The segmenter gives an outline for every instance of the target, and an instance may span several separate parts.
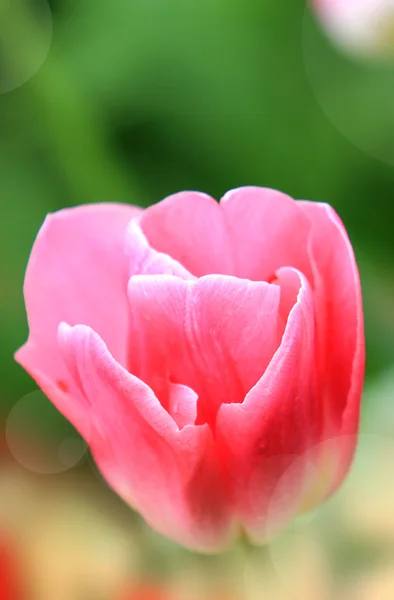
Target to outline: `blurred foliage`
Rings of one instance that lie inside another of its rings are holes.
[[[394,175],[394,65],[366,67],[340,54],[325,37],[306,9],[304,0],[201,0],[192,3],[179,0],[54,0],[49,2],[53,17],[53,41],[43,66],[26,84],[0,96],[0,195],[2,206],[0,245],[2,265],[0,376],[3,383],[0,411],[7,413],[14,402],[35,387],[13,360],[13,352],[27,337],[22,291],[23,275],[33,240],[47,212],[81,203],[113,200],[148,205],[179,189],[200,189],[218,198],[229,188],[247,184],[275,187],[297,197],[331,202],[341,215],[354,243],[363,278],[367,326],[369,376],[391,362],[394,356],[394,277],[393,272],[394,238],[392,234]],[[37,50],[44,26],[38,9],[46,0],[14,0],[0,24],[0,79],[13,72],[15,82]],[[381,162],[346,138],[346,124],[352,122],[353,142],[371,140],[371,148],[385,148]],[[327,98],[334,115],[328,114],[320,99]],[[314,68],[312,85],[309,68]]]

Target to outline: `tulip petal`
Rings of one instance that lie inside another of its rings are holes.
[[[116,359],[124,363],[126,359],[128,310],[126,294],[127,282],[127,262],[124,252],[125,235],[128,223],[140,213],[141,209],[131,206],[111,204],[97,204],[63,210],[47,217],[34,244],[27,269],[24,288],[25,299],[30,331],[29,340],[16,354],[16,360],[36,379],[48,378],[53,382],[58,381],[59,392],[56,396],[62,397],[64,390],[68,388],[66,371],[57,349],[57,329],[60,322],[64,320],[72,324],[84,323],[93,327],[106,341]]]
[[[181,429],[187,425],[194,425],[197,417],[197,405],[198,395],[190,388],[181,384],[169,384],[169,406],[168,410],[180,429]]]
[[[169,380],[187,385],[198,394],[198,423],[207,422],[213,425],[220,403],[242,402],[248,391],[260,378],[280,342],[281,324],[279,317],[280,290],[278,286],[264,282],[254,282],[221,275],[210,275],[195,281],[187,281],[168,276],[135,276],[130,279],[129,292],[131,311],[131,371],[155,389],[155,376],[165,375]],[[167,400],[159,397],[167,408]]]
[[[186,425],[181,431],[173,419],[163,408],[151,389],[116,362],[99,336],[86,326],[70,327],[63,323],[59,329],[59,344],[71,377],[80,388],[91,423],[92,433],[89,442],[92,453],[99,468],[106,479],[119,495],[141,513],[150,525],[160,532],[192,548],[208,550],[216,550],[227,544],[231,529],[231,519],[210,429],[206,426],[199,427]]]
[[[194,279],[194,276],[175,260],[166,254],[157,251],[150,247],[148,241],[137,222],[133,220],[129,223],[126,236],[126,255],[130,258],[129,271],[129,277],[136,274],[142,275],[147,274],[164,274],[177,276],[186,279]]]
[[[246,532],[255,540],[264,540],[272,526],[266,519],[282,520],[291,511],[295,510],[302,490],[302,473],[298,475],[275,508],[276,512],[272,515],[271,504],[277,484],[295,460],[309,447],[319,440],[321,428],[321,417],[317,401],[316,377],[314,369],[314,322],[312,293],[306,278],[296,270],[284,267],[277,272],[278,282],[286,291],[284,303],[288,304],[291,293],[297,299],[290,312],[282,342],[262,377],[249,393],[242,404],[225,404],[221,406],[217,419],[216,440],[220,447],[237,516]]]
[[[222,199],[220,204],[226,219],[231,238],[231,244],[235,262],[235,274],[239,277],[247,278],[258,281],[271,281],[278,268],[285,266],[291,266],[301,270],[308,278],[310,271],[305,244],[310,229],[310,225],[308,220],[292,198],[276,190],[254,187],[242,187],[228,192]]]
[[[358,431],[360,404],[364,375],[365,354],[361,289],[358,271],[352,247],[343,224],[334,210],[327,204],[307,202],[299,202],[300,206],[311,221],[312,227],[309,242],[309,251],[313,272],[313,283],[316,308],[316,318],[319,377],[322,394],[321,401],[325,407],[327,425],[326,436],[341,435],[347,438],[341,463],[341,474],[339,478],[343,477],[351,461]]]
[[[142,215],[139,222],[152,247],[161,252],[168,254],[179,262],[195,276],[201,276],[213,273],[233,274],[233,260],[227,227],[223,213],[218,203],[208,195],[196,192],[182,192],[168,197],[161,202],[148,208]]]

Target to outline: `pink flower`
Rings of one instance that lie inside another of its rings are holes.
[[[313,6],[325,29],[338,43],[354,53],[369,56],[394,56],[393,32],[394,28],[394,0],[311,0]]]
[[[158,531],[190,547],[210,551],[222,549],[241,529],[256,542],[266,540],[267,519],[278,518],[281,524],[304,507],[319,501],[337,487],[351,463],[358,426],[364,366],[363,320],[359,277],[351,245],[340,219],[329,205],[295,201],[278,191],[249,187],[228,192],[219,204],[207,195],[194,192],[178,193],[145,210],[123,205],[99,204],[64,210],[47,218],[34,244],[26,275],[25,295],[30,331],[29,340],[15,356],[64,415],[73,423],[87,441],[99,468],[110,485]],[[309,452],[324,473],[324,485],[317,490],[306,465],[291,470],[295,459]],[[277,502],[273,502],[280,481],[288,473],[292,474]],[[333,438],[329,461],[321,445]]]

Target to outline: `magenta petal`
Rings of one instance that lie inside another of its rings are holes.
[[[264,372],[280,341],[279,305],[280,287],[263,282],[254,282],[221,275],[210,275],[193,282],[169,276],[137,276],[130,278],[129,293],[131,312],[131,341],[130,362],[133,372],[153,386],[160,376],[166,375],[169,380],[185,384],[198,394],[198,422],[214,422],[220,403],[242,402],[249,389],[255,384]],[[163,404],[167,405],[168,400],[160,398]]]
[[[298,290],[298,297],[290,313],[282,342],[263,376],[248,394],[242,404],[223,404],[218,413],[216,435],[226,467],[236,513],[243,527],[255,539],[264,539],[268,529],[267,519],[271,517],[271,502],[278,482],[295,459],[320,439],[321,421],[317,400],[316,378],[314,366],[314,321],[312,292],[306,278],[294,269],[284,268],[278,272],[278,281],[286,290],[287,299]],[[277,511],[291,512],[299,499],[299,480],[288,492],[284,506],[277,505]]]
[[[98,335],[86,326],[69,327],[63,323],[59,331],[59,344],[70,374],[79,386],[90,416],[92,433],[89,442],[92,453],[105,478],[120,496],[137,509],[152,526],[160,532],[188,546],[199,549],[216,550],[228,542],[231,522],[228,504],[225,497],[211,432],[208,427],[186,426],[180,431],[172,417],[165,411],[149,387],[122,367],[115,361]]]
[[[307,276],[310,272],[305,243],[310,229],[310,225],[308,220],[292,198],[276,190],[254,187],[243,187],[228,192],[222,199],[220,203],[228,227],[235,264],[235,274],[239,277],[248,278],[254,280],[272,280],[278,268],[285,266],[292,266],[299,269]]]
[[[168,254],[182,264],[195,276],[200,276],[212,273],[233,274],[234,269],[232,252],[225,219],[220,206],[214,199],[205,194],[194,192],[182,192],[171,196],[159,203],[148,208],[141,217],[140,224],[150,243],[155,249]]]
[[[312,264],[318,346],[318,361],[321,401],[325,408],[326,418],[326,436],[344,436],[342,457],[337,478],[339,482],[346,472],[352,459],[358,429],[361,397],[364,378],[365,350],[362,303],[360,279],[352,247],[343,224],[337,214],[329,205],[309,202],[299,202],[300,206],[310,220],[312,225],[309,247],[310,260]]]

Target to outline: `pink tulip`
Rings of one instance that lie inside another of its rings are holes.
[[[363,315],[358,271],[349,239],[337,214],[326,204],[298,202],[274,190],[246,187],[228,192],[219,204],[207,195],[194,192],[178,193],[143,211],[133,206],[102,204],[63,210],[47,218],[35,242],[27,270],[24,290],[30,329],[29,341],[16,353],[17,360],[86,439],[99,468],[113,489],[158,531],[190,547],[212,552],[227,546],[241,530],[257,543],[266,539],[268,518],[284,522],[308,505],[318,503],[338,486],[351,462],[357,435],[364,366]],[[292,464],[308,452],[325,480],[317,486],[308,461],[294,469]],[[276,490],[285,475],[289,475],[279,499]],[[323,447],[326,440],[332,440],[329,459]]]
[[[325,29],[338,43],[352,52],[357,54],[369,56],[382,56],[389,55],[393,56],[394,50],[393,34],[394,30],[394,0],[311,0],[313,6]]]

